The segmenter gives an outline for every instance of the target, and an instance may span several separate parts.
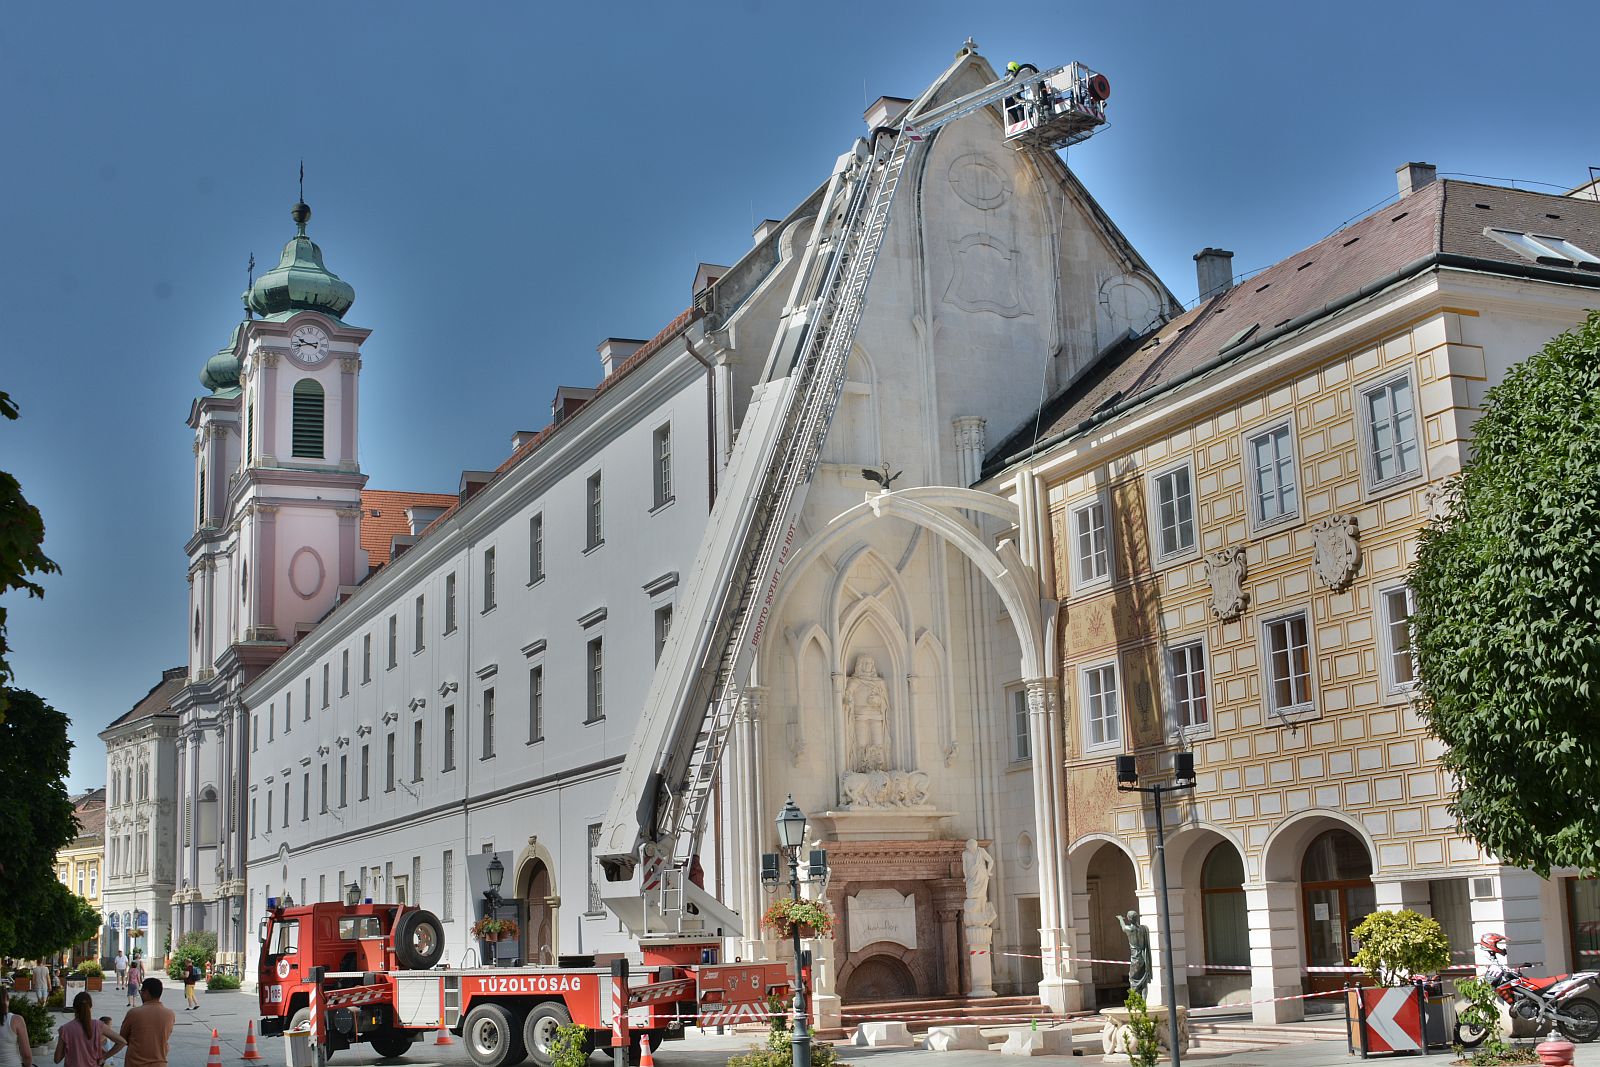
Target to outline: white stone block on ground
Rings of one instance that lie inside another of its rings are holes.
[[[1019,1056],[1072,1055],[1072,1036],[1070,1030],[1062,1029],[1020,1029],[1011,1032],[1001,1049],[1001,1054]]]
[[[936,1026],[929,1029],[926,1036],[926,1047],[928,1051],[940,1052],[964,1050],[975,1050],[988,1051],[988,1042],[978,1025],[957,1025],[955,1026]]]
[[[882,1022],[867,1022],[859,1025],[852,1039],[852,1044],[857,1047],[874,1047],[909,1046],[913,1045],[913,1040],[905,1023],[897,1021],[886,1021]]]

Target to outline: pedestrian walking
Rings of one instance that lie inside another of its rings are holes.
[[[128,965],[124,977],[128,1007],[136,1006],[139,1002],[140,988],[144,978],[144,971],[139,957],[135,955],[134,959]]]
[[[0,1067],[32,1067],[33,1062],[26,1022],[20,1015],[9,1011],[9,997],[0,994]]]
[[[160,1002],[164,987],[160,979],[152,976],[143,980],[140,989],[141,1003],[127,1012],[121,1025],[120,1035],[127,1043],[126,1067],[167,1067],[170,1037],[175,1023],[175,1013]]]
[[[48,997],[51,986],[51,975],[50,968],[42,961],[36,961],[33,968],[33,984],[36,1001],[42,1004]]]
[[[199,1006],[196,997],[195,987],[200,978],[202,973],[197,963],[191,962],[184,974],[184,992],[186,1003],[186,1010],[197,1010]]]
[[[58,1032],[53,1059],[57,1063],[65,1063],[66,1067],[97,1067],[127,1045],[120,1035],[92,1016],[92,998],[88,992],[81,992],[73,1000],[73,1019],[62,1026]],[[111,1047],[107,1050],[106,1045],[109,1040]]]
[[[127,973],[130,961],[120,948],[114,960],[114,966],[119,985],[123,984]]]

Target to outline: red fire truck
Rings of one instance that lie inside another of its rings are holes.
[[[431,912],[405,905],[324,903],[286,907],[274,898],[263,921],[258,993],[263,1036],[311,1026],[319,1063],[338,1050],[366,1041],[382,1057],[402,1057],[412,1044],[444,1028],[462,1038],[474,1063],[488,1067],[508,1067],[529,1058],[540,1067],[551,1064],[551,1044],[559,1027],[573,1022],[588,1027],[592,1050],[613,1045],[614,1034],[625,1035],[634,1051],[645,1034],[654,1044],[682,1036],[685,1024],[708,1026],[766,1019],[769,998],[791,996],[790,971],[778,963],[713,964],[721,940],[643,947],[644,972],[629,977],[589,960],[565,960],[574,966],[443,968],[443,926]],[[625,1025],[616,1020],[618,1003],[624,1004]]]

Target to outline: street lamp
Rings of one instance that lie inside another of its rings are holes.
[[[828,871],[825,850],[811,849],[806,875],[800,873],[799,855],[806,836],[806,815],[797,807],[791,793],[776,820],[778,842],[782,856],[789,865],[789,883],[794,901],[799,902],[801,882],[826,882]],[[795,993],[793,1003],[794,1022],[791,1033],[792,1067],[810,1067],[812,1039],[808,1024],[804,975],[804,958],[798,924],[790,923],[795,961]],[[762,883],[767,892],[776,892],[780,883],[780,854],[767,853],[762,855]]]
[[[1181,1067],[1180,1038],[1166,865],[1162,797],[1164,793],[1191,790],[1195,787],[1194,757],[1192,752],[1181,751],[1174,754],[1174,781],[1140,787],[1136,758],[1132,755],[1116,756],[1117,791],[1147,793],[1153,795],[1156,830],[1156,859],[1158,916],[1162,935],[1162,949],[1165,959],[1165,998],[1167,1002],[1172,1067]]]
[[[345,901],[347,905],[353,907],[359,905],[361,900],[361,887],[358,882],[353,881],[346,886],[345,895]]]
[[[483,894],[485,901],[485,913],[487,918],[498,919],[498,911],[502,901],[500,891],[504,876],[504,865],[496,853],[491,858],[486,870],[488,887]],[[499,961],[498,941],[490,941],[492,956],[491,965],[497,965]]]

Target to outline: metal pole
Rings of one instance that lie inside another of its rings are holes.
[[[1158,912],[1162,935],[1162,945],[1165,958],[1165,990],[1169,1020],[1170,1055],[1173,1067],[1181,1067],[1180,1032],[1176,993],[1175,964],[1173,951],[1165,853],[1164,826],[1162,803],[1163,787],[1158,785],[1153,788],[1156,828],[1156,865],[1158,896]]]
[[[811,1057],[811,1037],[807,1021],[802,948],[798,924],[791,923],[791,929],[795,959],[795,993],[793,1005],[794,1019],[791,1040],[793,1067],[810,1067]],[[787,850],[791,874],[792,900],[800,901],[800,884],[798,872],[798,848]]]

